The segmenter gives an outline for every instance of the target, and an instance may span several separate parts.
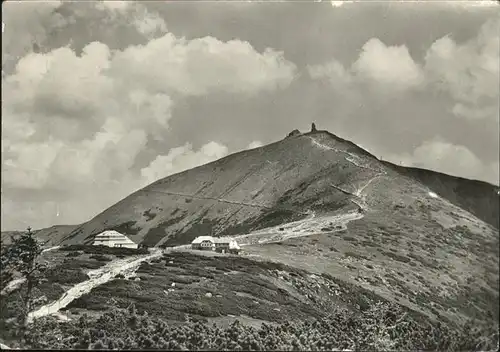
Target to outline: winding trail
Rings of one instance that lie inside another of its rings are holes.
[[[34,311],[29,313],[28,317],[28,321],[31,322],[35,319],[49,315],[57,314],[59,310],[65,307],[73,301],[79,298],[83,295],[90,292],[94,288],[111,280],[118,274],[136,269],[141,263],[161,256],[164,252],[159,249],[154,248],[149,255],[138,257],[136,256],[129,258],[114,261],[96,270],[90,271],[88,275],[90,279],[75,285],[64,293],[61,298],[49,304],[45,305]]]
[[[260,230],[248,234],[232,237],[240,242],[241,246],[256,244],[274,243],[293,238],[307,236],[323,232],[323,228],[330,228],[334,231],[346,228],[347,223],[365,217],[362,213],[357,211],[334,215],[317,216],[314,212],[309,212],[309,216],[304,219]],[[94,288],[111,280],[118,274],[123,274],[136,269],[141,263],[161,256],[165,251],[179,249],[189,249],[191,245],[183,245],[162,250],[154,247],[149,255],[116,260],[96,270],[88,272],[89,279],[76,285],[69,289],[57,300],[29,313],[28,317],[29,321],[45,316],[59,314],[59,310],[65,307],[75,300],[88,293]],[[382,170],[377,170],[361,164],[363,160],[355,154],[324,145],[311,138],[312,142],[321,148],[347,154],[346,160],[356,166],[378,172],[367,183],[352,193],[337,186],[331,185],[345,193],[349,194],[359,200],[359,203],[352,200],[360,209],[365,210],[366,204],[362,192],[376,179],[387,174]],[[234,201],[213,197],[205,197],[166,191],[145,190],[145,191],[196,199],[211,200],[226,203],[266,209],[272,209],[273,207],[261,204]],[[240,183],[256,170],[252,170],[235,185]],[[21,279],[8,285],[12,286],[22,283]],[[48,251],[59,248],[57,246],[43,250]]]
[[[371,178],[362,186],[358,188],[354,191],[349,191],[339,186],[331,184],[329,185],[344,193],[353,196],[358,200],[351,199],[352,202],[358,206],[361,210],[365,211],[368,207],[366,200],[366,196],[362,192],[374,181],[382,177],[387,176],[387,172],[382,169],[376,169],[371,167],[367,165],[362,165],[363,159],[359,156],[349,152],[343,150],[328,146],[319,142],[313,138],[309,137],[313,144],[323,149],[331,150],[339,153],[343,153],[348,155],[345,160],[360,168],[368,169],[369,170],[374,171],[378,173]]]
[[[234,237],[242,247],[249,245],[274,243],[283,241],[288,239],[307,236],[324,232],[322,228],[330,228],[334,231],[345,229],[349,222],[363,218],[364,214],[357,212],[349,212],[344,214],[317,216],[313,212],[311,216],[305,219],[255,231],[249,234]],[[337,229],[332,228],[337,227]]]

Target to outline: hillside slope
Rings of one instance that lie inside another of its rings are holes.
[[[454,204],[475,215],[480,219],[494,226],[498,229],[499,227],[500,198],[498,193],[500,187],[492,185],[486,182],[466,179],[424,169],[391,165],[400,173],[414,178],[428,187],[433,191],[452,202]]]
[[[50,227],[32,231],[36,238],[38,238],[41,242],[46,244],[46,246],[52,246],[59,245],[64,237],[68,235],[72,231],[78,227],[78,225],[55,225]],[[11,237],[15,238],[21,235],[24,231],[5,231],[1,233],[1,241],[2,245],[8,245],[12,242]]]
[[[195,236],[208,234],[237,236],[244,250],[243,257],[253,262],[275,262],[317,276],[326,275],[358,289],[366,290],[387,301],[407,308],[432,320],[462,323],[472,317],[491,322],[499,320],[499,235],[493,211],[498,208],[497,187],[480,182],[465,180],[424,170],[403,168],[379,160],[354,144],[324,131],[295,135],[267,146],[234,154],[216,161],[160,180],[132,194],[86,223],[75,228],[63,239],[63,244],[78,244],[91,241],[94,236],[104,230],[114,229],[126,234],[134,241],[152,246],[165,247],[188,244]],[[74,304],[90,307],[91,302],[99,311],[112,295],[119,301],[129,296],[129,285],[137,292],[137,301],[162,301],[165,307],[175,307],[179,297],[158,289],[159,276],[177,275],[185,278],[198,275],[205,265],[199,251],[190,257],[190,262],[175,269],[171,265],[172,257],[148,276],[127,284],[112,282],[101,286]],[[228,281],[203,282],[203,290],[216,285],[224,302],[244,303],[243,296],[233,297],[234,283],[231,276]],[[296,301],[295,309],[285,317],[301,319],[299,305]],[[249,286],[258,276],[249,275],[238,286]],[[163,298],[142,296],[153,289]],[[221,310],[210,315],[234,315],[232,311]],[[193,311],[193,306],[187,305],[186,312]]]
[[[482,182],[459,179],[425,170],[402,168],[379,160],[354,144],[324,131],[319,131],[290,137],[266,146],[233,154],[211,163],[164,178],[132,194],[71,232],[64,240],[65,244],[88,242],[95,235],[104,230],[114,229],[129,235],[133,241],[151,246],[168,246],[186,244],[199,235],[213,234],[218,236],[244,234],[251,231],[305,218],[310,212],[326,213],[337,211],[349,212],[358,209],[360,198],[356,193],[373,184],[384,184],[389,190],[380,194],[378,208],[390,207],[401,199],[425,197],[432,191],[497,228],[499,199],[496,193],[497,187]]]

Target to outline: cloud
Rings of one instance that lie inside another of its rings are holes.
[[[411,166],[439,171],[446,174],[473,179],[484,180],[497,185],[499,184],[499,165],[498,161],[489,163],[484,162],[466,147],[462,145],[457,145],[444,141],[441,137],[437,137],[433,140],[424,142],[416,148],[412,154],[395,155],[387,156],[387,159],[397,164],[401,164],[404,166]]]
[[[308,72],[311,78],[316,79],[320,79],[327,78],[332,85],[339,86],[343,87],[351,83],[353,79],[351,72],[345,68],[339,61],[333,59],[326,64],[320,65],[312,65],[307,67]]]
[[[387,46],[377,38],[372,38],[363,46],[362,51],[358,59],[352,66],[352,70],[358,75],[365,79],[374,81],[378,84],[383,85],[388,89],[396,88],[402,90],[419,86],[423,81],[423,74],[418,64],[416,64],[410,55],[406,46],[402,45],[398,46]]]
[[[2,21],[4,28],[2,39],[2,68],[7,67],[17,60],[21,56],[33,50],[34,44],[46,41],[51,29],[64,27],[68,21],[55,11],[62,5],[62,1],[32,2],[24,2],[12,1],[2,3]]]
[[[257,53],[249,43],[236,40],[223,42],[211,37],[198,38],[189,41],[183,38],[178,38],[169,33],[162,37],[150,41],[147,45],[130,47],[116,54],[115,58],[117,74],[121,75],[128,84],[133,82],[146,87],[151,91],[166,91],[189,95],[205,95],[209,90],[222,92],[252,94],[262,91],[269,91],[288,86],[294,78],[296,68],[293,64],[285,60],[282,53],[267,48],[263,53]]]
[[[138,32],[150,39],[154,38],[157,35],[167,33],[167,25],[164,19],[159,16],[159,14],[146,7],[138,2],[130,1],[101,1],[95,3],[95,8],[101,11],[105,11],[115,20],[118,18],[126,19],[136,28]]]
[[[500,29],[500,20],[496,17],[483,23],[476,35],[466,41],[457,42],[451,36],[443,36],[424,49],[421,61],[414,60],[406,46],[390,46],[375,38],[368,40],[362,47],[360,54],[351,65],[343,65],[336,57],[323,64],[308,67],[309,76],[318,83],[327,83],[326,90],[324,84],[316,86],[330,94],[328,102],[334,101],[336,121],[344,120],[346,125],[358,123],[351,133],[358,139],[369,145],[378,153],[389,157],[379,149],[385,142],[372,140],[369,130],[377,124],[383,125],[385,135],[392,133],[405,133],[403,138],[412,140],[406,144],[420,145],[411,153],[402,153],[390,159],[395,161],[460,176],[484,180],[498,184],[498,154],[491,152],[491,137],[485,135],[485,142],[456,138],[467,134],[467,128],[475,128],[474,136],[484,135],[489,128],[498,131],[499,100],[500,96],[499,47],[498,33]],[[389,139],[393,144],[392,150],[405,145],[396,139]],[[367,125],[363,129],[358,128],[360,120]],[[436,134],[443,134],[445,138],[433,139]],[[464,119],[459,126],[453,127],[453,123],[460,123],[457,119]],[[491,127],[475,126],[474,121]],[[369,125],[371,117],[374,123]]]
[[[140,170],[144,185],[147,185],[157,180],[168,176],[177,173],[220,159],[228,154],[228,148],[222,144],[212,141],[202,146],[199,151],[194,151],[190,143],[186,143],[185,145],[171,149],[167,155],[160,155],[147,166]]]
[[[358,58],[349,68],[345,68],[340,62],[335,59],[331,60],[325,64],[308,66],[308,72],[311,78],[316,79],[320,79],[327,78],[333,86],[343,89],[354,83],[360,87],[367,86],[378,90],[382,89],[388,92],[406,91],[406,90],[418,87],[424,82],[424,76],[421,68],[411,57],[408,50],[405,45],[395,46],[388,46],[376,38],[372,38],[363,45],[361,52]]]
[[[500,59],[500,44],[498,38],[498,34],[500,30],[500,19],[491,19],[483,25],[477,37],[470,40],[463,44],[457,44],[451,37],[446,36],[434,42],[427,52],[425,59],[425,68],[427,80],[436,90],[444,92],[450,96],[455,103],[451,110],[458,116],[475,120],[487,118],[496,119],[499,111],[500,79],[499,63]]]
[[[142,34],[149,38],[153,38],[156,34],[162,34],[167,32],[167,25],[163,18],[162,18],[156,13],[152,13],[144,7],[138,7],[138,13],[133,17],[135,17],[133,22],[137,30]]]
[[[212,37],[206,37],[189,40],[167,33],[142,45],[132,45],[122,50],[112,50],[102,42],[92,42],[85,46],[80,54],[67,47],[57,48],[44,53],[29,53],[20,58],[11,74],[3,74],[2,82],[2,189],[56,192],[65,192],[73,207],[72,214],[92,200],[80,202],[89,193],[102,192],[95,198],[94,211],[108,206],[144,184],[144,174],[147,180],[216,159],[227,154],[227,148],[213,141],[195,152],[186,145],[156,159],[142,171],[136,164],[139,155],[147,151],[148,143],[153,139],[161,142],[170,125],[177,102],[191,96],[202,96],[215,93],[249,96],[285,87],[293,80],[296,68],[284,58],[282,53],[269,49],[259,53],[247,42],[232,40],[225,42]],[[11,214],[12,218],[5,222],[7,226],[19,220],[24,214]],[[48,225],[45,219],[39,218],[40,223],[31,223],[35,227]],[[172,164],[162,172],[162,163],[166,160]],[[70,222],[66,217],[61,222]],[[87,220],[82,216],[78,221]]]
[[[264,145],[263,144],[261,141],[256,140],[256,141],[251,142],[245,149],[251,149],[258,148]]]
[[[367,86],[373,88],[372,91],[379,95],[420,91],[425,90],[434,94],[443,94],[450,99],[448,110],[457,117],[473,120],[489,119],[494,122],[498,119],[500,88],[500,53],[498,35],[500,28],[500,19],[494,18],[484,23],[477,36],[462,44],[457,44],[449,35],[438,39],[427,49],[423,62],[419,63],[412,58],[406,46],[388,46],[375,37],[365,43],[357,60],[347,68],[334,58],[327,63],[308,67],[309,76],[315,80],[327,79],[338,92],[349,90],[351,95],[357,95],[360,99],[364,96],[363,91]]]
[[[125,11],[132,6],[135,6],[135,2],[129,1],[124,1],[114,0],[112,1],[100,1],[96,2],[96,8],[113,11]]]

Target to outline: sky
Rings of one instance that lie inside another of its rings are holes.
[[[311,123],[358,144],[380,158],[408,166],[422,167],[454,175],[499,184],[499,50],[500,10],[496,2],[368,1],[290,1],[120,2],[9,1],[2,3],[2,117],[1,230],[23,229],[84,222],[135,191],[160,178],[221,158],[229,154],[280,140],[294,129],[309,131]]]

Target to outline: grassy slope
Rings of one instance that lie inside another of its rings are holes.
[[[279,244],[274,244],[246,247],[247,253],[259,255],[264,259],[271,259],[315,272],[325,272],[374,291],[391,300],[430,315],[461,322],[468,317],[492,318],[498,322],[499,270],[499,241],[498,230],[443,199],[429,197],[421,187],[411,183],[411,179],[398,178],[378,181],[365,190],[367,203],[370,207],[364,218],[348,224],[346,231],[321,233],[314,236],[291,239]]]
[[[449,200],[454,204],[475,215],[480,219],[494,226],[498,229],[499,227],[500,198],[498,194],[499,187],[485,182],[461,178],[423,169],[403,167],[395,165],[392,165],[400,174],[412,177],[426,185],[436,193]]]
[[[80,246],[79,250],[64,249],[41,253],[40,262],[47,264],[48,270],[44,272],[44,281],[34,289],[33,297],[39,301],[32,306],[33,310],[37,309],[45,304],[55,301],[61,297],[63,293],[74,285],[89,279],[87,274],[90,270],[94,270],[102,267],[111,261],[119,257],[140,254],[145,254],[140,250],[136,250],[125,248],[114,248],[85,246],[87,247]],[[19,314],[21,307],[20,294],[26,291],[26,283],[23,283],[19,288],[8,295],[0,297],[0,325],[2,333],[0,338],[4,338],[8,336],[8,332],[4,325],[8,320],[15,317]]]
[[[236,256],[202,255],[186,252],[172,252],[155,263],[143,264],[136,274],[140,281],[121,279],[117,279],[99,287],[77,300],[66,308],[70,313],[78,308],[103,312],[114,307],[125,308],[134,302],[139,311],[146,311],[150,314],[171,321],[183,322],[187,320],[215,321],[232,316],[245,316],[253,320],[278,323],[324,317],[335,308],[345,308],[355,311],[363,310],[377,302],[385,300],[368,291],[326,275],[312,275],[307,271],[278,263],[264,262]]]
[[[329,183],[346,184],[361,182],[370,177],[370,171],[354,167],[339,154],[335,155],[319,148],[312,147],[312,140],[305,135],[281,141],[264,147],[238,153],[209,164],[180,173],[158,181],[124,199],[72,233],[67,243],[79,242],[100,231],[122,225],[125,233],[138,242],[142,241],[150,245],[161,244],[173,245],[189,243],[194,237],[213,231],[217,234],[231,235],[244,233],[256,228],[289,221],[303,217],[302,211],[320,204],[325,208],[334,210],[349,204],[345,195],[334,190]],[[229,203],[212,199],[246,203],[246,205]],[[173,192],[181,195],[164,194],[160,192]],[[339,148],[349,148],[344,144],[339,144]],[[188,198],[182,194],[194,196]]]
[[[129,235],[134,241],[152,245],[176,245],[189,243],[194,237],[212,232],[217,235],[235,235],[301,218],[304,210],[320,208],[326,212],[352,206],[347,195],[334,189],[331,184],[352,190],[376,175],[376,171],[358,167],[346,159],[346,151],[357,155],[356,159],[368,164],[377,170],[385,170],[395,179],[400,179],[410,185],[414,183],[434,191],[498,228],[498,217],[494,216],[498,203],[496,187],[482,182],[466,180],[417,169],[408,169],[381,162],[367,152],[352,143],[325,132],[318,132],[289,138],[263,147],[234,154],[216,161],[160,180],[134,193],[73,231],[64,243],[79,243],[90,240],[92,236],[106,229],[115,229]],[[318,146],[315,141],[339,150],[335,151]]]

